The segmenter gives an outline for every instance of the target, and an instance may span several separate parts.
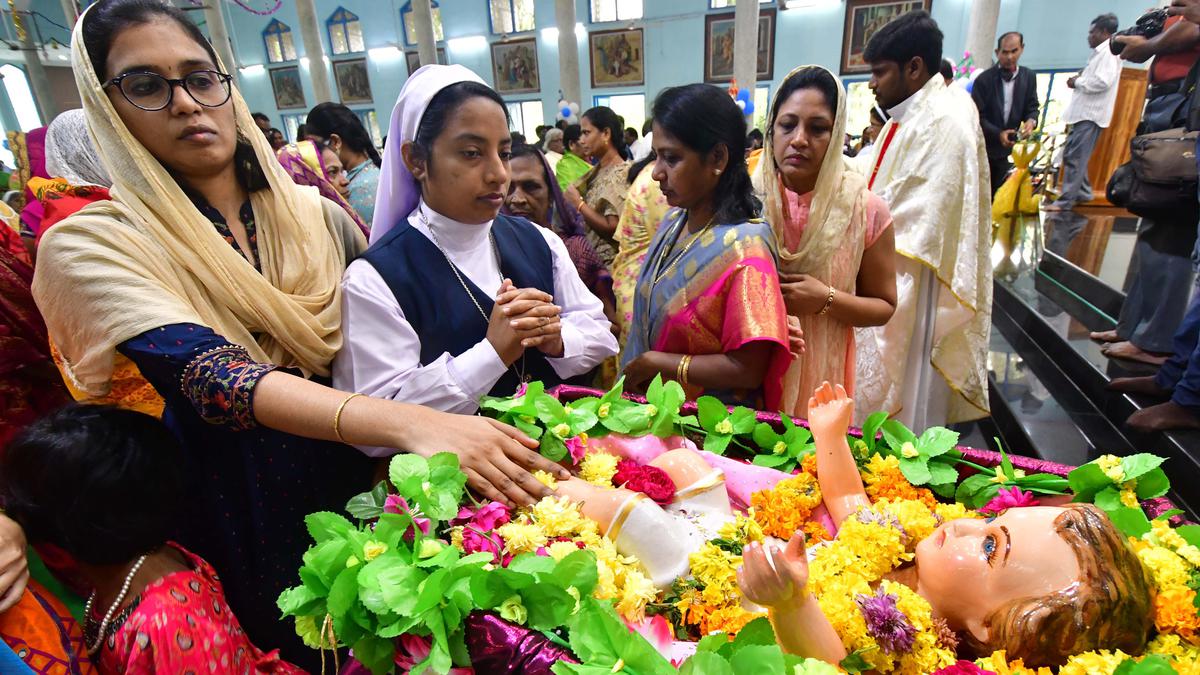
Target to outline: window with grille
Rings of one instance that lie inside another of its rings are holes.
[[[363,52],[365,49],[361,24],[357,15],[343,8],[339,7],[327,21],[327,26],[332,54],[336,55]]]
[[[268,62],[273,63],[296,60],[297,57],[292,34],[290,27],[274,18],[263,32],[263,39],[267,54]]]
[[[530,31],[535,29],[534,6],[534,0],[488,0],[491,25],[493,34],[509,34]]]
[[[404,37],[406,45],[411,46],[417,46],[417,36],[411,1],[404,5],[401,11],[401,18],[404,31]],[[436,41],[440,42],[444,40],[444,35],[441,15],[439,3],[435,0],[432,4],[432,20]]]
[[[590,0],[591,23],[595,23],[639,19],[643,17],[643,0]]]

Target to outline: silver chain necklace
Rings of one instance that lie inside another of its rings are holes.
[[[486,324],[490,324],[490,316],[483,310],[481,305],[460,272],[458,268],[450,258],[445,248],[441,245],[422,208],[418,208],[418,216],[421,223],[429,234],[431,239],[435,246],[442,254],[459,283],[477,309]],[[525,355],[522,351],[519,370],[515,364],[508,366],[518,377],[518,391],[520,386],[528,383],[525,371]],[[491,250],[498,270],[501,266],[501,260],[493,233],[490,229],[488,235]]]

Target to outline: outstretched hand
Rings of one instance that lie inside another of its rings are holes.
[[[0,513],[0,614],[17,604],[24,592],[30,576],[26,554],[26,539],[22,528],[14,521]]]
[[[738,573],[739,586],[744,596],[752,602],[765,607],[777,607],[799,597],[805,592],[809,575],[804,533],[796,532],[784,549],[774,542],[763,544],[754,541],[743,548],[743,564]]]
[[[846,435],[854,410],[854,402],[842,385],[831,386],[827,381],[816,389],[809,401],[808,410],[808,419],[810,427],[815,437],[834,438]]]

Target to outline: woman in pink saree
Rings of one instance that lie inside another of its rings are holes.
[[[339,159],[333,151],[310,140],[301,140],[296,143],[287,145],[279,149],[276,154],[278,160],[285,170],[297,185],[317,187],[323,197],[339,205],[355,222],[364,235],[369,234],[369,228],[347,201],[347,179]]]
[[[628,387],[637,388],[658,375],[681,382],[691,399],[704,392],[728,403],[775,409],[780,397],[779,384],[790,360],[786,311],[780,289],[774,237],[770,225],[757,217],[761,207],[752,190],[744,159],[746,130],[743,114],[726,93],[704,84],[664,89],[653,108],[655,161],[653,173],[673,210],[665,217],[651,245],[637,285],[632,323],[622,361]]]

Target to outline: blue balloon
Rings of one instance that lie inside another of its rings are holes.
[[[748,104],[750,103],[751,99],[749,91],[745,89],[739,89],[736,95],[735,99],[742,101]]]
[[[572,113],[568,106],[564,106],[560,111],[561,116],[565,119],[566,118],[570,118]]]
[[[746,101],[743,112],[745,116],[750,116],[754,114],[755,107],[752,101]]]
[[[969,94],[972,92],[974,84],[974,80],[972,79],[967,82],[966,86],[966,90]]]

